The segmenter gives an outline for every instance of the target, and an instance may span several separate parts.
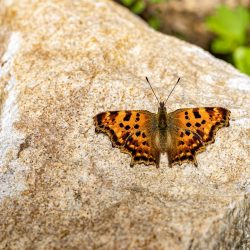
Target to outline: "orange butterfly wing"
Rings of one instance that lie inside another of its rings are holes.
[[[152,139],[153,138],[152,134],[155,133],[156,115],[150,112],[142,110],[135,110],[131,111],[116,111],[104,112],[99,114],[94,117],[94,121],[96,128],[96,132],[102,132],[108,135],[112,141],[112,145],[119,148],[122,152],[130,154],[132,158],[130,166],[132,166],[136,163],[154,164],[159,165],[160,154],[154,146]]]
[[[230,111],[224,108],[218,107],[206,107],[204,108],[192,108],[180,109],[168,114],[168,121],[170,129],[170,133],[172,138],[172,144],[168,151],[169,164],[179,163],[184,162],[194,162],[195,165],[197,165],[195,154],[199,152],[204,151],[206,145],[214,142],[214,138],[219,128],[229,126]]]

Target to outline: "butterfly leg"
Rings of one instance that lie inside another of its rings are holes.
[[[133,158],[132,158],[130,163],[130,167],[133,168],[135,164]]]
[[[194,166],[197,167],[198,167],[198,163],[196,157],[194,155],[193,162]]]
[[[156,168],[159,168],[160,160],[160,153],[159,153],[157,154],[156,155],[156,160],[155,165],[156,163]]]
[[[171,150],[169,150],[167,151],[168,163],[168,167],[171,168],[172,168],[173,158]]]

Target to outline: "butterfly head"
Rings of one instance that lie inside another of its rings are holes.
[[[165,102],[160,102],[159,112],[160,111],[165,111],[166,112]]]
[[[158,109],[158,126],[160,130],[163,129],[161,130],[165,130],[167,126],[167,111],[165,106],[165,102],[159,102],[160,105]]]
[[[162,101],[164,102],[160,102],[153,89],[147,77],[146,78],[146,79],[150,87],[158,102],[160,106],[159,109],[159,113],[160,111],[162,112],[166,112],[166,109],[165,104],[168,100],[175,88],[179,82],[180,80],[180,78],[178,78],[178,79],[171,91],[168,96],[166,102]]]

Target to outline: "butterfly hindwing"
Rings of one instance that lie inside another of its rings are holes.
[[[193,162],[195,166],[197,166],[197,162],[195,157],[195,153],[203,151],[205,148],[204,144],[201,139],[197,134],[192,132],[193,131],[178,128],[178,129],[170,128],[171,133],[172,145],[169,147],[167,152],[168,154],[169,166],[171,166],[176,163],[191,162]]]
[[[136,163],[154,164],[159,165],[159,154],[155,149],[151,140],[152,136],[152,125],[157,121],[153,121],[153,119],[156,119],[154,114],[150,112],[141,110],[134,110],[132,111],[116,111],[104,112],[99,114],[94,117],[94,122],[96,127],[96,131],[106,133],[110,137],[113,146],[120,148],[121,151],[130,154],[132,158],[131,163],[131,167]]]
[[[194,162],[195,165],[197,165],[195,155],[197,153],[205,150],[205,145],[209,144],[214,142],[215,135],[219,128],[226,126],[229,126],[230,111],[224,108],[218,107],[207,107],[203,108],[194,108],[180,109],[173,112],[168,115],[168,119],[170,126],[170,133],[172,134],[173,140],[172,146],[168,153],[170,164],[175,163],[179,163],[187,161]]]

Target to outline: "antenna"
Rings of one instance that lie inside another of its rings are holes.
[[[166,101],[167,102],[172,93],[179,82],[180,80],[180,76],[177,81],[169,94]]]
[[[146,78],[146,79],[149,85],[157,100],[159,104],[160,104],[159,100],[156,95],[147,77]]]

